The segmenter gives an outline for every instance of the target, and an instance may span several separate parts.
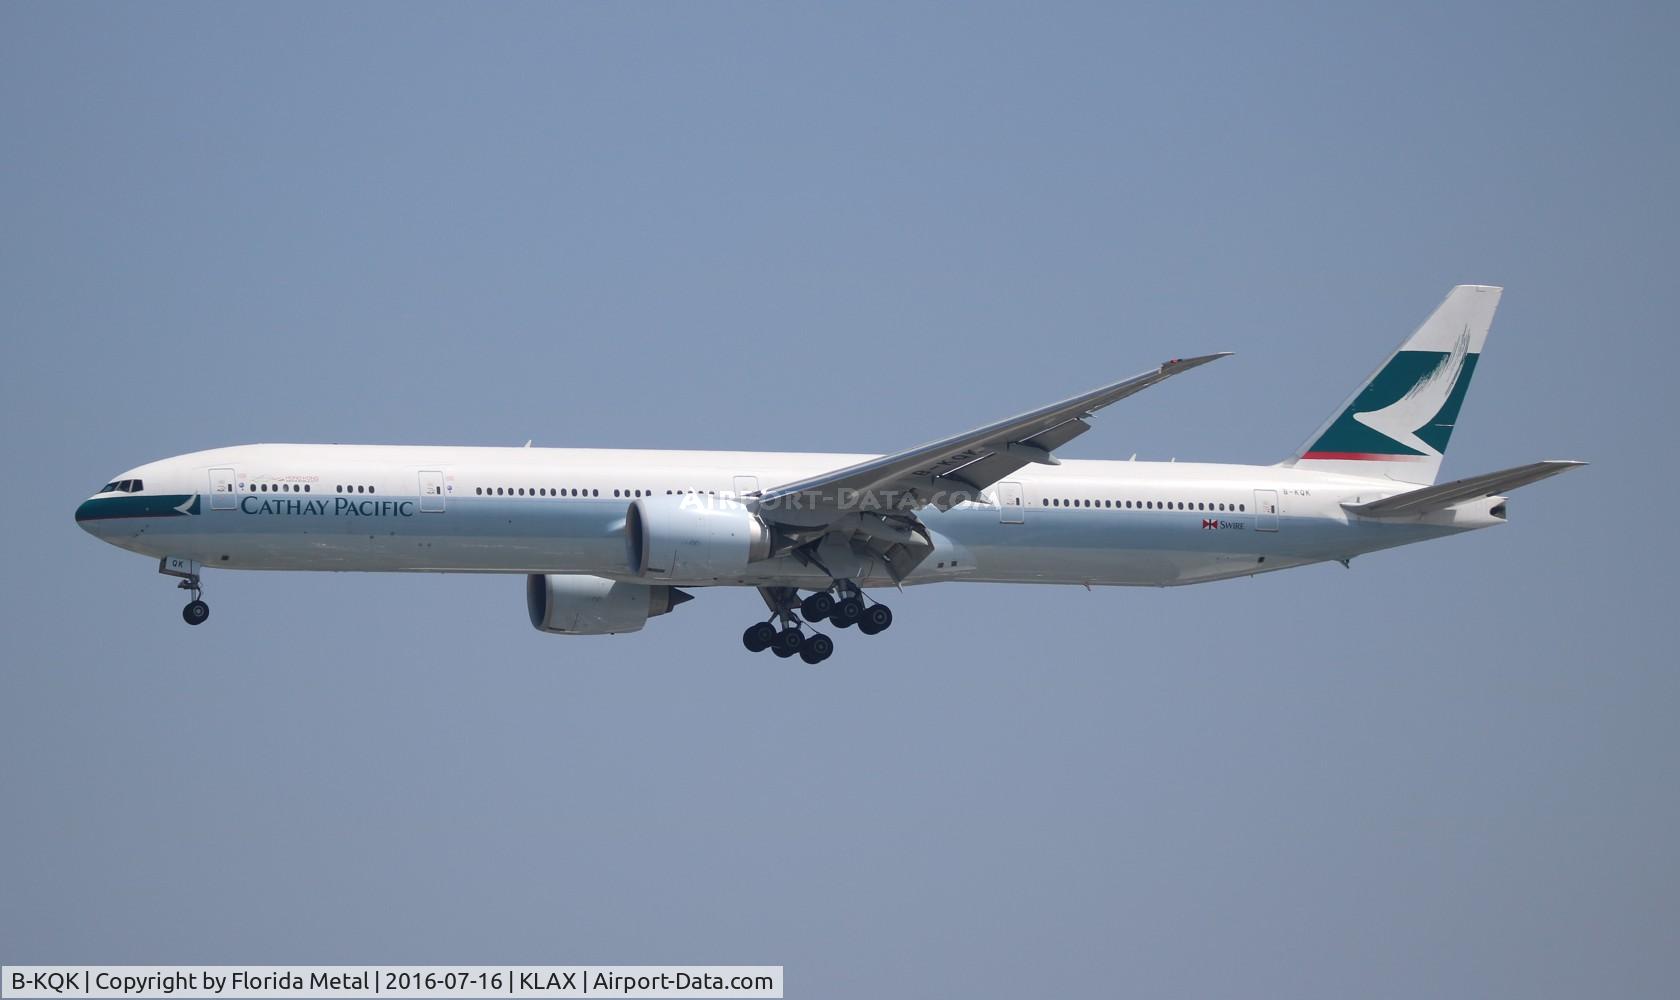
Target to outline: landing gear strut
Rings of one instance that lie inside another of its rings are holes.
[[[886,605],[868,601],[856,584],[849,581],[838,581],[832,588],[815,592],[801,600],[793,587],[760,587],[760,592],[771,612],[771,618],[748,627],[743,634],[743,645],[751,652],[770,650],[783,659],[798,654],[808,664],[820,663],[833,654],[834,642],[830,637],[814,630],[813,623],[825,620],[837,628],[857,627],[865,635],[875,635],[892,625],[892,613]]]

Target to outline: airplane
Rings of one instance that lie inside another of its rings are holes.
[[[888,455],[649,450],[258,444],[196,452],[145,464],[118,475],[76,509],[77,523],[105,542],[151,557],[192,596],[182,613],[187,624],[204,624],[203,569],[523,574],[530,623],[543,632],[568,635],[630,633],[694,597],[686,588],[756,587],[770,612],[742,634],[745,648],[819,664],[834,652],[833,638],[820,625],[876,636],[892,625],[892,610],[865,591],[953,581],[1112,586],[1176,586],[1248,576],[1355,556],[1505,523],[1508,492],[1586,463],[1551,459],[1443,483],[1436,478],[1502,292],[1498,286],[1460,285],[1292,456],[1272,466],[1059,459],[1054,452],[1086,432],[1099,410],[1227,354],[1169,360],[1150,371],[1004,420]]]

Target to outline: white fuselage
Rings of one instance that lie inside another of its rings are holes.
[[[230,569],[584,574],[627,580],[626,511],[638,496],[694,495],[706,502],[767,489],[873,457],[842,454],[273,444],[226,448],[169,458],[122,474],[126,489],[99,493],[83,504],[76,518],[92,534],[131,551]],[[1500,498],[1479,500],[1405,521],[1366,519],[1343,508],[1415,489],[1413,484],[1272,466],[1067,460],[1056,466],[1032,465],[985,491],[986,502],[919,511],[935,548],[902,582],[969,581],[1166,586],[1222,579],[1336,559],[1503,522]],[[831,576],[807,562],[779,556],[758,562],[737,576],[667,580],[673,584],[826,587]],[[891,583],[884,568],[865,559],[845,570],[862,587]]]

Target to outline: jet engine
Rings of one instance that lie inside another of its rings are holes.
[[[614,634],[639,631],[650,617],[667,613],[679,604],[691,600],[692,596],[673,587],[617,582],[594,576],[530,574],[527,578],[527,601],[530,620],[537,630],[553,634],[582,635]]]
[[[771,529],[755,514],[740,504],[708,493],[639,498],[628,507],[625,526],[628,565],[631,575],[655,580],[705,581],[738,577],[746,571],[749,564],[768,558],[772,547]]]

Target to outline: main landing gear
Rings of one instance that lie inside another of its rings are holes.
[[[794,588],[774,587],[758,588],[772,614],[770,619],[750,626],[743,634],[743,645],[751,652],[771,651],[782,659],[798,654],[806,663],[818,664],[832,655],[835,643],[829,636],[816,632],[811,623],[827,620],[837,628],[857,627],[865,635],[876,635],[892,625],[892,612],[886,605],[867,601],[861,590],[849,581],[842,581],[829,590],[818,591],[800,600]]]

